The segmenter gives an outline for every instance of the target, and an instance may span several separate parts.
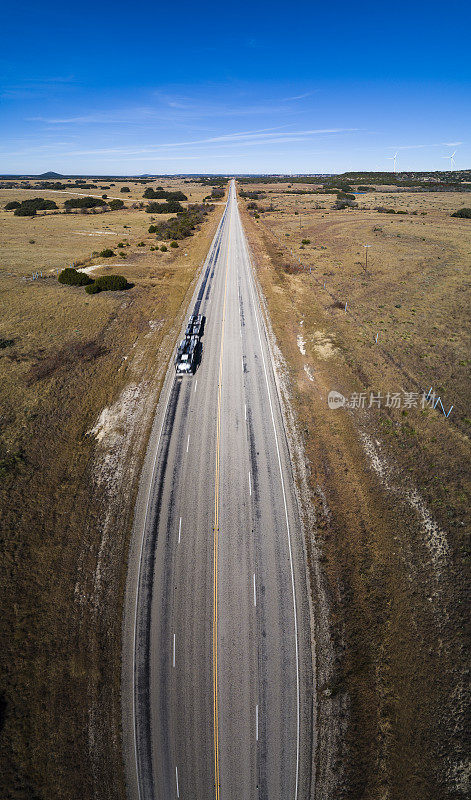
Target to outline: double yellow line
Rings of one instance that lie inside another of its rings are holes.
[[[218,383],[217,426],[216,457],[214,510],[213,545],[213,709],[214,743],[215,794],[216,800],[219,800],[220,793],[219,772],[219,748],[218,725],[218,663],[217,640],[218,616],[218,547],[219,525],[219,494],[220,472],[220,455],[222,388],[222,374],[227,291],[227,284],[229,261],[230,239],[230,224],[229,224],[223,308]]]

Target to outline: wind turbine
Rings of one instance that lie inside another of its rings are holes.
[[[387,157],[391,160],[393,160],[393,171],[396,172],[396,161],[398,154],[398,152],[397,152],[393,155],[395,156]]]
[[[451,171],[454,170],[455,165],[454,156],[456,155],[456,151],[455,150],[451,156],[442,156],[445,158],[450,159],[451,165]]]

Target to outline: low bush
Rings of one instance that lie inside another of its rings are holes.
[[[156,229],[157,238],[167,240],[180,240],[192,235],[193,232],[199,224],[203,222],[208,212],[214,210],[214,206],[210,205],[201,205],[195,204],[188,206],[187,210],[168,220],[157,224]]]
[[[154,225],[150,225],[148,229],[148,232],[151,233],[155,233],[157,231],[157,227]]]
[[[332,208],[335,210],[344,210],[348,208],[354,209],[359,207],[357,203],[349,199],[339,199],[333,204]]]
[[[95,294],[100,292],[101,290],[99,286],[98,286],[96,282],[91,283],[85,287],[85,291],[89,294]]]
[[[130,192],[130,188],[125,186],[123,187],[121,187],[120,192],[123,193],[128,193]]]
[[[163,190],[160,186],[155,190],[149,187],[144,191],[143,197],[147,199],[158,199],[172,201],[186,201],[188,198],[183,192],[179,191],[169,191]]]
[[[95,197],[81,197],[79,198],[71,198],[65,201],[64,205],[66,209],[70,209],[75,208],[79,209],[88,208],[92,208],[100,206],[104,206],[107,204],[103,199]]]
[[[18,201],[12,201],[10,202],[9,202],[5,205],[4,210],[8,211],[13,210],[20,208],[21,203]]]
[[[34,216],[38,210],[51,210],[59,208],[54,201],[41,198],[33,198],[21,202],[21,204],[14,209],[14,214],[18,216]]]
[[[111,211],[122,209],[124,206],[124,201],[123,201],[119,199],[114,199],[108,202],[109,207]]]
[[[183,212],[184,210],[179,201],[168,201],[163,203],[153,202],[149,203],[146,208],[146,212],[149,213],[162,214]]]
[[[108,258],[116,256],[115,252],[111,249],[110,248],[106,248],[99,253],[99,256],[103,258]]]
[[[124,290],[130,287],[125,277],[120,275],[106,275],[98,277],[95,281],[95,284],[98,286],[100,291],[111,291]]]
[[[75,269],[71,268],[66,268],[62,270],[58,277],[58,281],[63,284],[79,286],[86,286],[94,282],[86,273],[79,272]]]
[[[307,239],[302,239],[302,243],[303,245],[307,245],[311,243],[311,240]]]
[[[172,241],[170,244],[170,247],[173,248],[178,248],[179,246],[177,242],[176,241]]]
[[[162,245],[160,248],[161,252],[167,252],[168,250],[167,246],[166,245]]]
[[[380,207],[375,207],[374,211],[375,210],[380,213],[394,214],[397,212],[393,209],[390,209],[385,207],[379,206]]]
[[[471,208],[464,207],[451,214],[452,217],[456,217],[466,219],[471,219]]]

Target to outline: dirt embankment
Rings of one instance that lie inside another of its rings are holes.
[[[129,234],[128,258],[120,269],[135,286],[130,291],[89,296],[80,288],[59,285],[53,276],[33,282],[8,274],[0,288],[10,310],[1,323],[0,460],[1,549],[2,553],[0,609],[2,636],[0,702],[0,796],[6,800],[99,800],[124,798],[120,727],[121,625],[128,542],[140,468],[160,388],[198,268],[205,257],[221,213],[219,208],[176,253],[154,254],[148,249],[154,240],[142,233],[145,217],[134,234]],[[136,249],[144,237],[147,248]]]
[[[309,271],[300,273],[290,249],[273,233],[281,223],[272,212],[269,226],[244,212],[244,221],[277,342],[285,361],[291,402],[306,457],[310,495],[316,516],[307,543],[313,589],[320,587],[328,603],[319,608],[319,597],[312,597],[317,629],[328,623],[322,639],[333,643],[334,661],[325,667],[322,648],[317,652],[318,750],[316,798],[377,800],[435,800],[439,797],[462,800],[469,790],[470,772],[466,754],[467,667],[466,662],[466,581],[469,487],[469,441],[462,428],[467,409],[459,408],[455,423],[429,408],[393,409],[382,406],[328,409],[327,393],[334,389],[350,399],[352,393],[408,390],[407,375],[414,377],[413,360],[408,363],[405,375],[397,358],[389,359],[345,320],[346,312],[322,294],[323,287]],[[322,268],[332,277],[342,268],[336,259],[322,255]],[[316,224],[324,245],[329,247],[329,220],[318,217]],[[391,301],[382,288],[380,303]],[[326,759],[333,759],[334,769],[326,769]],[[419,386],[426,377],[416,375]]]

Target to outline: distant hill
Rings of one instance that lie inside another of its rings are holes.
[[[58,173],[51,171],[44,173],[37,176],[37,178],[44,179],[50,179],[63,178],[64,176]]]

